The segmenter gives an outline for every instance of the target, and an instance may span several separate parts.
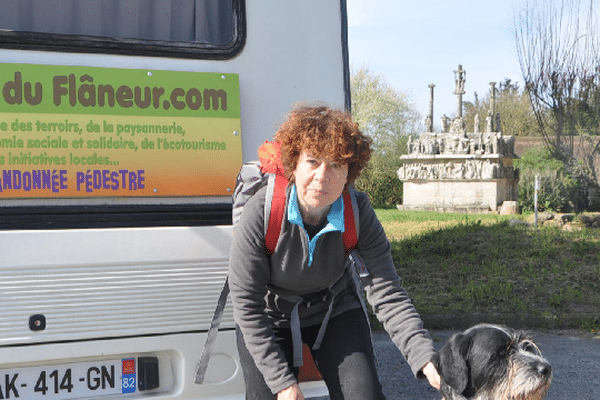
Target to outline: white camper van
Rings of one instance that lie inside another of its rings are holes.
[[[60,0],[3,0],[0,4],[0,328],[0,399],[243,399],[243,381],[237,356],[231,307],[226,308],[203,386],[194,384],[194,373],[226,274],[231,236],[231,194],[241,163],[256,159],[258,146],[272,137],[287,110],[297,101],[323,101],[338,107],[350,107],[345,0]],[[303,383],[306,393],[323,394],[323,383]]]

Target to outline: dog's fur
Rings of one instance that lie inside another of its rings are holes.
[[[525,333],[516,331],[507,327],[498,325],[480,324],[454,336],[433,356],[432,360],[442,379],[440,391],[446,400],[541,400],[547,392],[552,380],[552,367],[542,355],[538,347]]]

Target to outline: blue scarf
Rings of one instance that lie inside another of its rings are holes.
[[[341,195],[332,205],[327,215],[327,223],[309,242],[309,260],[308,267],[312,265],[314,252],[318,240],[320,236],[328,232],[337,231],[344,232],[345,228],[344,221],[344,203]],[[306,232],[299,208],[297,193],[297,189],[294,183],[292,186],[289,198],[288,211],[287,215],[288,221],[301,227]]]

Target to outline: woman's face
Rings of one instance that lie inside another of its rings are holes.
[[[339,164],[326,159],[322,159],[314,157],[307,151],[303,150],[299,157],[298,162],[293,174],[298,193],[298,201],[306,223],[315,223],[314,218],[319,219],[315,222],[320,222],[325,216],[329,210],[329,206],[339,198],[343,191],[347,181],[348,171],[348,164]]]

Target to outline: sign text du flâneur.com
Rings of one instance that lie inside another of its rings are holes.
[[[169,91],[162,87],[136,86],[121,85],[116,87],[110,84],[95,84],[92,75],[86,74],[79,77],[79,84],[75,73],[64,76],[53,76],[52,81],[52,101],[56,107],[66,103],[73,107],[80,105],[84,107],[108,107],[113,108],[117,106],[126,109],[133,108],[146,109],[151,107],[155,109],[163,108],[167,110],[172,107],[178,110],[201,110],[226,111],[228,106],[227,101],[227,92],[222,89],[207,88],[201,89],[193,87],[188,89],[176,88]],[[16,71],[13,80],[4,83],[2,90],[3,101],[11,105],[19,105],[25,103],[33,106],[38,105],[42,102],[46,91],[41,82],[34,82],[24,81],[21,72]]]

